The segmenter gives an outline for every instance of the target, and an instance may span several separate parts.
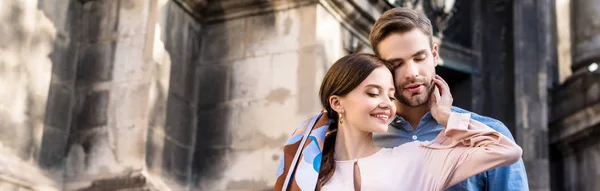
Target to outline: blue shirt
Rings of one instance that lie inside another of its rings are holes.
[[[509,166],[500,167],[481,173],[453,186],[446,190],[451,191],[529,191],[528,182],[525,168],[522,158],[519,161]],[[418,126],[415,131],[408,122],[401,117],[397,116],[391,124],[386,133],[374,135],[374,144],[386,148],[398,146],[402,144],[414,141],[432,141],[444,128],[434,119],[432,115],[428,112],[420,121]],[[471,119],[481,122],[497,131],[514,141],[514,138],[506,126],[501,122],[492,118],[487,117],[476,114],[457,107],[452,107],[452,112],[465,113],[471,113]]]

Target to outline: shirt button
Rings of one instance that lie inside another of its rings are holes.
[[[396,120],[396,123],[401,123],[401,120]]]
[[[413,140],[417,140],[418,137],[415,135],[413,135],[412,138]]]

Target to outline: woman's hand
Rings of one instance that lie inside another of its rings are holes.
[[[432,115],[437,122],[443,126],[446,127],[451,111],[453,100],[448,84],[438,75],[436,75],[433,80],[435,86],[432,94],[430,98],[431,112]]]

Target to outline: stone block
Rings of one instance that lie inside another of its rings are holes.
[[[188,101],[192,101],[195,94],[195,89],[197,88],[196,75],[197,75],[194,64],[190,62],[179,62],[175,61],[171,66],[171,71],[169,87],[169,91]],[[197,76],[201,78],[203,76]]]
[[[145,147],[146,139],[143,137],[147,135],[148,131],[141,126],[122,126],[108,127],[109,132],[111,137],[108,139],[110,145],[116,145],[112,149],[119,164],[127,168],[136,169],[140,169],[144,168],[143,163],[145,159],[146,154]]]
[[[179,6],[169,2],[166,15],[164,19],[159,21],[159,24],[164,27],[164,34],[163,38],[165,42],[165,46],[173,59],[178,59],[177,62],[181,62],[186,64],[196,60],[200,53],[201,41],[200,43],[201,36],[199,23],[194,19],[190,17],[188,13]]]
[[[136,36],[120,37],[115,46],[114,58],[113,67],[113,81],[138,81],[145,80],[151,75],[150,71],[153,64],[152,64],[146,60],[150,58],[145,58],[144,51],[146,37],[142,35],[138,35]]]
[[[62,84],[51,84],[50,89],[48,94],[48,98],[45,115],[45,124],[61,130],[67,132],[68,132],[71,124],[72,106],[75,104],[73,98],[72,94],[72,90],[70,90],[68,85]]]
[[[72,127],[72,131],[76,132],[95,127],[105,125],[107,124],[108,116],[108,110],[107,110],[109,99],[109,92],[105,90],[106,91],[89,92],[85,92],[78,101],[75,110],[75,126]]]
[[[189,165],[189,158],[192,153],[190,149],[180,146],[174,143],[169,141],[165,141],[162,163],[163,168],[163,172],[166,172],[180,182],[186,182],[186,176],[184,176],[188,173]]]
[[[149,24],[150,4],[153,2],[149,1],[125,0],[119,0],[118,3],[118,31],[120,37],[127,36],[143,36],[146,32],[147,28],[147,24]]]
[[[109,42],[107,43],[87,44],[80,47],[81,49],[79,62],[77,66],[77,76],[78,82],[95,82],[108,81],[112,79],[113,77],[114,57],[116,44],[113,42]]]
[[[213,190],[211,183],[224,178],[225,171],[228,167],[227,159],[229,152],[225,149],[206,149],[204,150],[198,150],[194,152],[194,156],[192,164],[192,181],[195,187],[196,187],[200,190]]]
[[[295,95],[298,91],[298,76],[299,64],[298,66],[299,57],[298,53],[294,51],[295,52],[288,52],[280,54],[273,55],[271,67],[272,69],[272,76],[271,85],[272,89],[269,94],[270,96],[267,97],[268,100],[276,101],[280,103],[284,102],[290,95]]]
[[[205,26],[203,35],[202,36],[202,61],[227,60],[233,60],[241,58],[244,53],[244,47],[243,45],[245,36],[243,32],[245,28],[245,19],[234,19],[222,23],[218,23]]]
[[[308,119],[308,116],[297,115],[298,103],[297,98],[293,97],[283,104],[275,103],[264,100],[242,103],[234,105],[229,115],[231,138],[231,148],[234,150],[255,150],[265,148],[278,148],[283,145],[289,136],[302,120]]]
[[[51,22],[55,25],[58,32],[61,33],[68,34],[74,31],[78,31],[74,26],[80,26],[81,14],[83,7],[81,3],[77,1],[67,0],[38,0],[38,7]],[[73,28],[73,30],[70,29]]]
[[[82,34],[81,38],[85,42],[92,42],[103,41],[112,39],[116,39],[118,35],[118,30],[119,18],[118,9],[120,1],[86,1],[83,6],[82,17],[82,28],[81,26]]]
[[[198,113],[198,125],[196,131],[196,141],[195,150],[214,149],[221,149],[228,148],[231,142],[231,136],[229,124],[231,119],[229,118],[228,109],[215,109],[217,110],[204,111]]]
[[[277,155],[281,154],[281,148],[263,148],[261,149],[246,151],[236,151],[230,152],[227,160],[226,178],[220,180],[225,186],[225,190],[237,190],[246,188],[250,190],[266,190],[272,187],[276,178],[272,173],[276,171],[279,161]]]
[[[600,100],[600,75],[596,74],[590,74],[588,78],[586,79],[587,83],[585,90],[586,101],[585,105],[587,106],[592,105],[599,102]]]
[[[43,132],[42,141],[39,156],[38,163],[41,167],[46,168],[60,169],[65,165],[64,160],[66,157],[66,153],[68,145],[68,140],[69,132],[61,129],[50,126],[45,126]]]
[[[529,185],[529,189],[534,190],[550,190],[549,185],[550,184],[545,184],[550,182],[550,175],[548,167],[549,167],[549,163],[548,159],[535,159],[537,160],[524,161],[527,171]]]
[[[196,83],[190,83],[195,85],[198,89],[198,107],[201,109],[207,109],[214,108],[219,105],[225,102],[227,98],[228,92],[227,84],[229,84],[230,77],[229,75],[228,67],[220,66],[207,66],[203,67],[200,67],[195,70],[197,70],[196,74],[199,78]]]
[[[70,37],[65,36],[59,33],[56,40],[53,43],[53,50],[49,56],[52,63],[52,72],[53,76],[58,78],[59,80],[69,82],[74,82],[77,72],[77,67],[79,50],[77,44],[77,43],[71,41]]]
[[[313,20],[311,24],[308,20],[316,15],[309,15],[314,13],[314,7],[310,6],[295,9],[291,9],[279,11],[272,13],[258,15],[247,18],[245,32],[247,37],[244,44],[245,56],[250,57],[261,56],[267,54],[275,54],[297,50],[304,44],[310,44],[315,42],[314,36],[315,30],[314,31],[315,20]],[[313,33],[312,39],[301,39],[304,37],[309,37],[309,33]]]
[[[175,96],[170,96],[167,102],[167,117],[165,129],[165,134],[178,143],[190,147],[192,146],[193,130],[193,111],[191,106],[189,102],[180,99]]]
[[[113,83],[113,88],[110,92],[110,110],[109,112],[114,114],[114,117],[110,119],[111,126],[122,127],[128,127],[143,128],[147,127],[148,101],[149,88],[149,83],[138,83],[134,81],[133,82]]]
[[[246,99],[252,99],[263,98],[267,96],[271,88],[271,79],[272,74],[271,70],[271,56],[262,56],[264,57],[248,58],[250,59],[241,60],[231,64],[231,78],[229,86],[229,100]]]
[[[160,172],[162,168],[162,158],[164,150],[165,141],[167,141],[163,131],[157,128],[148,129],[146,145],[146,157],[145,157],[147,168],[152,172]]]

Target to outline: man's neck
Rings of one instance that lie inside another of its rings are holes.
[[[430,112],[430,106],[428,101],[427,103],[420,105],[422,106],[412,107],[408,106],[401,103],[399,104],[398,105],[397,115],[404,118],[404,119],[408,121],[411,126],[413,130],[416,130],[420,122],[420,121],[427,112]]]
[[[366,157],[371,155],[375,153],[380,149],[373,144],[372,133],[359,130],[355,128],[349,127],[343,127],[338,129],[335,145],[335,156],[334,156],[336,160],[352,160]]]

